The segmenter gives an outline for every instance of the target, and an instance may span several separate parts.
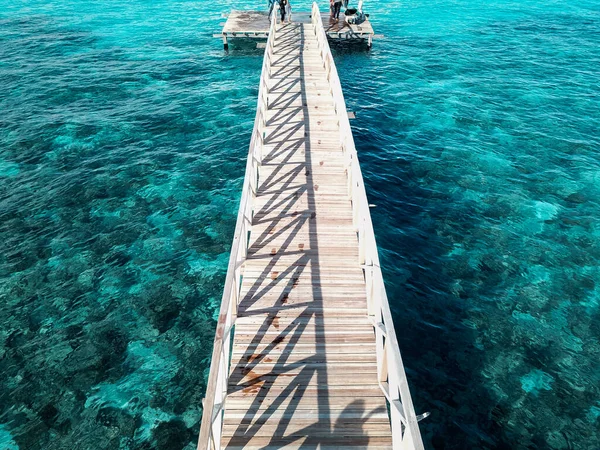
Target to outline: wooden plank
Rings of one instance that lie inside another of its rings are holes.
[[[294,239],[294,244],[302,243],[317,244],[321,242],[342,242],[357,245],[358,241],[356,231],[352,225],[348,224],[349,225],[335,228],[330,227],[326,232],[319,229],[314,230],[304,225],[299,228],[292,226],[286,229],[282,229],[279,233],[260,232],[254,228],[250,238],[250,245],[261,245],[265,246],[272,245],[279,247],[286,246],[288,249],[292,244],[289,240],[291,235]],[[264,231],[271,228],[264,228]]]
[[[270,393],[260,396],[231,396],[227,401],[227,410],[246,411],[254,413],[264,411],[273,408],[284,410],[291,406],[297,410],[313,410],[321,404],[326,403],[331,410],[361,411],[364,415],[364,410],[372,410],[383,409],[385,412],[386,405],[385,400],[381,395],[363,398],[358,401],[351,396],[330,396],[325,393],[321,396],[313,395],[310,396],[302,395],[292,392],[291,395],[270,395]]]
[[[302,266],[298,266],[292,269],[285,269],[285,274],[280,275],[274,280],[263,278],[263,274],[256,274],[256,268],[252,268],[255,277],[242,285],[242,298],[240,306],[244,307],[261,302],[267,302],[276,300],[283,303],[282,308],[288,303],[303,303],[307,306],[318,307],[326,307],[330,304],[365,302],[366,298],[365,284],[353,278],[351,282],[346,283],[342,277],[337,278],[321,276],[317,269],[311,274],[303,275],[303,271],[308,269]],[[262,271],[270,273],[272,267],[268,266]],[[367,315],[365,310],[362,315]],[[285,268],[285,264],[279,267]],[[271,277],[276,278],[275,273]]]
[[[322,342],[325,347],[329,344],[341,344],[370,343],[374,341],[374,334],[330,334],[326,335],[322,334],[312,335],[301,332],[297,335],[292,331],[289,333],[281,333],[278,335],[268,335],[260,336],[260,335],[236,333],[235,338],[236,344],[247,345],[251,343],[257,344],[261,343],[269,345],[273,345],[278,344],[287,345],[291,348],[300,343],[311,345],[315,343]]]
[[[277,436],[278,440],[285,437],[298,436],[304,437],[308,435],[313,438],[320,437],[325,438],[335,436],[335,440],[344,437],[348,439],[367,438],[369,443],[371,437],[390,437],[389,419],[368,419],[364,422],[360,419],[346,419],[349,421],[342,421],[345,419],[336,417],[335,412],[332,412],[332,416],[327,420],[312,420],[308,419],[302,420],[275,418],[265,423],[260,423],[252,428],[251,436],[264,436],[268,437]],[[225,418],[223,428],[223,436],[231,436],[239,433],[240,424],[252,423],[251,420]],[[281,428],[285,430],[282,434]],[[287,425],[282,428],[282,424]]]
[[[343,309],[346,311],[340,312],[340,316],[354,315],[366,309],[366,302],[349,303],[333,302],[322,304],[322,302],[309,302],[289,303],[284,306],[275,303],[271,304],[264,302],[250,304],[240,305],[240,314],[244,315],[261,314],[267,313],[272,314],[277,314],[281,317],[294,317],[316,315],[329,315],[337,309]]]
[[[227,443],[227,449],[236,449],[243,448],[244,450],[271,449],[288,449],[309,448],[322,450],[359,449],[368,449],[373,450],[388,449],[392,449],[390,440],[382,437],[366,437],[359,440],[349,440],[345,438],[330,437],[326,438],[321,436],[317,437],[297,436],[272,438],[260,436],[242,436],[226,437],[223,441]],[[352,446],[348,446],[348,442],[352,442]]]
[[[282,330],[294,328],[300,328],[307,333],[313,333],[317,330],[328,333],[366,333],[373,334],[373,325],[367,322],[359,323],[354,323],[350,329],[348,323],[342,323],[334,324],[330,323],[326,324],[312,320],[303,322],[299,321],[282,320],[271,318],[270,320],[259,323],[236,323],[235,330],[239,332],[248,334],[252,333],[256,335],[267,333],[277,333]]]
[[[286,217],[285,220],[278,220],[277,222],[269,221],[253,224],[252,228],[254,235],[263,234],[275,235],[284,232],[290,232],[292,226],[298,222],[298,217]],[[346,233],[349,231],[356,232],[353,224],[349,224],[346,220],[341,222],[337,222],[319,223],[318,229],[304,228],[298,231],[299,234],[302,230],[310,235],[321,232],[325,232],[329,234]],[[309,214],[308,219],[311,220],[312,218]]]
[[[330,88],[329,84],[325,78],[321,79],[310,78],[310,79],[295,77],[291,79],[287,77],[284,79],[271,79],[267,84],[270,93],[276,94],[284,92],[286,94],[291,95],[295,93],[303,93],[306,89],[310,89],[313,96],[315,95],[319,96],[319,94],[324,95],[330,94]],[[335,117],[331,115],[330,119],[334,119]]]
[[[233,354],[242,355],[245,357],[258,358],[264,358],[265,355],[271,354],[275,356],[291,352],[316,357],[326,356],[331,354],[342,355],[369,354],[375,354],[376,348],[374,342],[360,343],[331,343],[325,344],[313,342],[311,343],[299,343],[291,347],[286,344],[276,343],[254,343],[236,343],[233,349]]]
[[[275,292],[266,289],[259,285],[251,285],[246,288],[240,307],[243,310],[247,305],[246,298],[253,296],[249,306],[253,307],[270,305],[281,307],[282,311],[287,307],[293,306],[297,303],[305,305],[311,305],[315,308],[320,307],[330,307],[346,305],[358,307],[363,305],[366,300],[366,296],[363,288],[359,285],[345,287],[321,285],[317,287],[298,287],[286,286]]]
[[[366,294],[357,289],[352,290],[349,288],[343,290],[335,289],[288,289],[277,291],[263,289],[259,288],[249,290],[242,295],[243,299],[239,306],[240,312],[253,312],[258,313],[257,309],[267,309],[270,311],[274,308],[280,308],[281,312],[287,314],[296,314],[296,311],[289,311],[290,308],[305,308],[307,312],[323,310],[344,306],[350,309],[366,308]]]
[[[367,317],[364,309],[356,311],[352,314],[336,314],[334,309],[322,307],[317,310],[315,307],[313,311],[298,308],[295,311],[291,310],[287,311],[288,314],[279,314],[279,310],[276,308],[271,308],[267,311],[261,311],[249,312],[238,314],[238,319],[247,319],[252,320],[256,318],[261,319],[266,316],[271,317],[277,317],[281,319],[296,321],[296,319],[311,320],[329,320],[333,319],[338,320],[363,318]]]
[[[247,261],[244,265],[244,269],[249,271],[249,276],[257,279],[259,274],[276,272],[280,274],[292,274],[292,277],[312,276],[316,279],[323,277],[327,277],[329,273],[342,272],[349,272],[356,271],[357,277],[359,273],[362,273],[362,269],[352,265],[352,261],[344,261],[328,264],[328,261],[314,260],[303,258],[300,253],[296,261],[289,259],[273,259],[268,261],[257,259],[251,261]],[[293,279],[287,287],[287,291],[293,291],[298,292],[297,286],[292,285]],[[261,284],[272,284],[270,280],[265,279]],[[275,278],[279,277],[281,282],[281,278],[278,274]],[[289,281],[290,277],[285,280]],[[278,284],[283,285],[280,281]],[[270,275],[271,279],[274,276]],[[243,291],[247,293],[250,291]]]
[[[284,229],[275,235],[268,236],[255,230],[251,233],[250,242],[251,246],[257,245],[266,246],[272,245],[277,247],[290,248],[294,243],[298,249],[302,249],[301,243],[308,245],[318,245],[323,243],[323,248],[330,246],[325,244],[335,244],[339,242],[346,244],[355,246],[358,242],[356,232],[351,224],[345,227],[332,228],[327,232],[320,232],[320,229],[312,230],[307,226],[303,224],[300,228],[292,226],[288,229]],[[290,236],[294,239],[293,243],[289,241]]]
[[[274,362],[285,362],[286,364],[303,362],[307,360],[325,363],[349,363],[370,364],[376,366],[376,355],[373,353],[353,354],[345,353],[337,353],[329,351],[325,354],[307,353],[297,353],[292,350],[281,352],[268,352],[264,354],[248,353],[241,353],[237,351],[237,347],[233,347],[236,349],[233,353],[231,364],[233,366],[242,365],[246,365],[251,362],[253,363]]]
[[[231,382],[243,383],[259,379],[263,380],[276,379],[280,380],[284,379],[288,382],[297,382],[301,379],[311,379],[322,375],[326,376],[328,383],[337,380],[343,380],[345,374],[352,370],[353,377],[356,376],[358,381],[362,377],[365,381],[376,383],[377,379],[377,368],[376,364],[353,364],[347,363],[329,364],[323,363],[305,364],[301,363],[279,364],[271,364],[265,363],[261,360],[256,365],[250,364],[247,366],[233,366],[230,376]]]
[[[371,342],[374,338],[374,332],[372,329],[367,331],[358,332],[340,331],[327,331],[311,329],[309,330],[299,327],[293,327],[293,328],[277,330],[268,330],[264,332],[253,330],[240,330],[235,332],[235,340],[239,343],[250,342],[255,344],[262,343],[288,343],[292,346],[297,343],[307,343],[309,344],[322,342],[326,345],[329,343],[342,343]],[[262,364],[268,365],[268,363],[261,361]],[[323,363],[314,363],[318,365]]]
[[[312,240],[312,247],[311,240],[297,239],[294,233],[289,236],[293,239],[293,243],[286,243],[283,247],[278,250],[272,246],[272,243],[262,244],[249,248],[247,260],[264,259],[272,259],[278,261],[284,256],[290,255],[298,257],[302,256],[314,262],[325,261],[329,258],[338,259],[348,256],[358,256],[358,248],[354,245],[348,247],[338,240],[331,240],[322,242],[320,246],[316,240]],[[343,213],[332,208],[332,213],[342,214]],[[356,240],[351,240],[350,244],[356,244]],[[278,215],[281,213],[275,212],[273,213]],[[265,217],[271,214],[269,212]],[[324,254],[327,256],[324,260]]]
[[[346,383],[345,385],[333,385],[335,384],[326,385],[302,386],[302,397],[320,397],[327,396],[328,398],[337,397],[342,397],[356,399],[376,397],[381,401],[383,398],[381,389],[379,385],[371,384],[350,384]],[[288,389],[284,386],[275,386],[271,384],[265,384],[261,386],[251,386],[233,390],[231,386],[227,397],[234,399],[239,398],[248,399],[257,398],[261,399],[270,396],[279,397],[283,396],[298,395],[294,392],[290,393]]]
[[[344,310],[340,312],[341,304],[337,302],[324,302],[320,300],[313,300],[295,303],[287,304],[283,306],[273,301],[270,305],[266,300],[262,300],[262,296],[255,298],[259,299],[260,303],[252,297],[246,296],[244,302],[239,307],[238,316],[251,316],[267,314],[276,315],[279,317],[322,317],[337,316],[342,317],[364,315],[366,307],[366,299],[353,305],[347,303],[343,305]],[[344,298],[350,295],[345,293]],[[291,292],[290,297],[295,294]],[[336,309],[339,313],[335,314]],[[326,298],[328,296],[321,296]]]
[[[243,424],[253,424],[260,428],[268,429],[283,423],[286,425],[286,434],[302,431],[308,425],[311,429],[311,434],[317,436],[323,433],[330,433],[334,421],[341,434],[351,436],[361,432],[361,427],[374,433],[389,433],[389,419],[385,407],[377,407],[371,411],[365,411],[364,408],[360,409],[360,402],[354,402],[359,407],[353,410],[343,409],[331,409],[325,404],[321,404],[321,410],[305,411],[297,411],[293,414],[285,410],[267,411],[263,414],[256,414],[253,410],[244,415],[237,410],[225,411],[224,426],[228,426]]]
[[[292,281],[293,285],[290,285],[290,291],[298,286],[318,280],[319,282],[327,284],[333,284],[335,279],[336,284],[344,284],[347,282],[354,284],[360,284],[362,289],[366,288],[362,279],[363,270],[359,267],[349,265],[347,270],[343,268],[323,267],[315,267],[308,265],[302,269],[302,273],[298,274],[294,271],[283,272],[279,271],[272,271],[270,265],[268,267],[260,265],[250,265],[246,264],[244,271],[244,284],[249,285],[255,285],[257,281],[263,280],[271,285],[271,281],[280,280]],[[299,283],[293,279],[298,278]]]
[[[225,440],[228,450],[285,450],[303,448],[317,448],[320,450],[344,450],[350,448],[360,450],[388,450],[392,449],[390,439],[375,437],[369,438],[368,442],[356,443],[354,441],[351,447],[348,446],[348,440],[342,438],[338,439],[308,438],[310,437],[294,438],[282,438],[275,441],[267,437],[253,437],[249,438],[227,437]],[[273,442],[273,445],[269,445]]]
[[[267,285],[271,288],[275,289],[279,288],[279,292],[306,291],[308,293],[314,293],[318,291],[344,294],[353,292],[360,294],[365,290],[365,286],[361,279],[345,279],[341,278],[333,279],[323,279],[317,276],[309,277],[292,277],[270,280],[260,275],[258,278],[244,278],[243,288],[246,293],[250,293],[260,291],[264,291]],[[270,276],[274,278],[275,274]]]
[[[250,267],[263,266],[261,267],[271,266],[275,264],[281,265],[285,264],[291,270],[280,270],[274,269],[269,276],[274,280],[282,276],[278,274],[290,273],[294,270],[300,275],[302,268],[307,266],[316,267],[321,267],[325,266],[330,267],[351,267],[353,261],[358,263],[357,253],[356,249],[350,248],[345,252],[335,255],[320,253],[318,249],[306,251],[302,250],[295,250],[283,251],[278,254],[272,255],[270,251],[260,254],[254,253],[250,254],[245,263]]]
[[[311,285],[321,287],[350,286],[352,291],[365,290],[365,284],[362,269],[356,264],[352,266],[352,261],[343,262],[333,259],[331,266],[323,263],[329,260],[302,257],[308,253],[303,252],[283,252],[279,255],[269,252],[262,261],[259,257],[246,260],[245,266],[250,272],[244,276],[244,285],[249,288],[262,281],[272,285],[274,281],[282,285],[289,283],[288,290],[294,289],[298,290]],[[272,263],[280,263],[286,259],[290,260],[289,266],[290,270],[271,270]],[[339,256],[352,255],[357,251],[353,248],[349,248],[346,254],[340,251]],[[286,258],[289,254],[293,258]],[[318,252],[318,249],[309,251]]]
[[[368,342],[347,344],[339,343],[323,343],[299,341],[297,346],[280,345],[280,343],[266,342],[259,343],[255,342],[236,344],[233,349],[233,354],[237,361],[242,365],[279,362],[299,362],[330,363],[335,364],[352,361],[355,356],[359,357],[361,362],[373,360],[375,347]]]
[[[342,326],[351,327],[357,325],[371,325],[372,321],[366,314],[362,315],[346,317],[331,316],[327,317],[317,317],[279,318],[276,316],[265,314],[260,315],[246,316],[238,317],[235,325],[247,326],[251,325],[258,326],[266,322],[271,323],[276,317],[280,326],[286,326],[291,323],[296,324],[301,324],[318,323],[323,326],[329,325],[336,326]]]
[[[279,423],[291,420],[316,422],[322,419],[345,420],[354,429],[353,425],[360,428],[361,421],[367,414],[363,407],[355,410],[347,409],[340,410],[317,404],[310,409],[306,408],[302,409],[297,408],[294,401],[291,405],[292,412],[287,412],[284,408],[275,410],[265,409],[250,409],[243,411],[235,409],[227,409],[224,418],[225,423],[260,424],[261,426],[270,422],[275,422]],[[385,406],[381,406],[374,411],[369,412],[368,420],[375,430],[375,424],[380,422],[383,426],[381,428],[389,427],[389,420]]]
[[[392,449],[391,438],[375,436],[371,436],[359,440],[355,439],[351,440],[342,436],[332,436],[326,438],[322,436],[316,437],[305,436],[275,437],[251,436],[238,435],[233,437],[229,436],[224,438],[224,442],[228,450],[236,450],[240,449],[249,450],[264,450],[310,448],[322,450],[345,450],[349,448],[365,450],[388,450]],[[352,442],[351,446],[348,442]]]
[[[262,178],[259,182],[259,195],[265,194],[267,190],[274,191],[279,194],[281,189],[289,190],[293,185],[297,188],[306,188],[307,195],[309,195],[316,200],[329,193],[338,193],[345,196],[348,201],[343,204],[339,204],[341,210],[346,212],[350,216],[352,213],[351,206],[347,197],[348,188],[347,185],[347,178],[344,173],[334,174],[323,174],[311,172],[307,174],[305,169],[299,172],[296,171],[289,173],[278,174],[278,177],[268,177]]]

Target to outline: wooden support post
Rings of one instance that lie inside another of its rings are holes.
[[[223,42],[224,50],[226,51],[228,50],[228,46],[227,35],[225,34],[223,34]]]
[[[367,46],[369,50],[370,49],[372,48],[372,37],[374,37],[370,34],[369,33]]]

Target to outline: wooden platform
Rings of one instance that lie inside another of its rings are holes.
[[[222,37],[226,44],[230,38],[264,38],[268,37],[270,23],[267,12],[255,11],[243,11],[233,10],[229,15],[220,34],[215,34],[215,37]],[[337,22],[330,22],[329,18],[329,14],[321,14],[324,27],[327,37],[331,39],[340,39],[365,41],[370,44],[375,34],[369,19],[359,25],[352,24],[348,24],[341,20]],[[292,18],[295,23],[310,23],[310,12],[292,12]]]
[[[391,448],[392,438],[385,398],[378,384],[374,328],[367,314],[365,277],[358,263],[359,251],[351,204],[347,191],[347,178],[338,122],[326,73],[311,24],[294,23],[277,28],[270,71],[265,142],[247,259],[243,268],[243,279],[234,336],[228,392],[223,421],[222,444],[225,448],[298,448],[305,446],[324,448]]]

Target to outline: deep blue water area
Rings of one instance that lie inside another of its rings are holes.
[[[215,324],[255,108],[262,54],[249,45],[233,47],[227,56],[213,35],[227,10],[264,7],[248,0],[217,3],[178,0],[0,1],[0,449],[195,449]],[[352,124],[366,182],[390,299],[416,410],[432,414],[420,423],[427,449],[599,449],[600,445],[600,4],[592,1],[398,1],[365,3],[377,32],[385,35],[370,52],[339,46],[334,49],[349,109],[358,113]]]

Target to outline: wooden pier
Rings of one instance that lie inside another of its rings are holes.
[[[270,24],[261,77],[255,123],[251,139],[243,190],[215,339],[198,446],[198,450],[217,449],[333,448],[419,449],[423,446],[387,301],[365,189],[340,84],[318,8],[314,3],[311,23]]]
[[[225,47],[227,50],[229,39],[236,38],[267,39],[270,28],[270,21],[267,12],[255,11],[245,11],[233,10],[228,16],[221,32],[213,35],[222,39]],[[326,35],[330,39],[365,42],[370,47],[374,38],[378,37],[374,32],[373,28],[368,18],[362,24],[349,24],[342,20],[335,22],[329,21],[329,14],[323,14],[319,13],[321,17],[321,22]],[[311,13],[305,12],[292,12],[292,16],[294,23],[311,23]]]

